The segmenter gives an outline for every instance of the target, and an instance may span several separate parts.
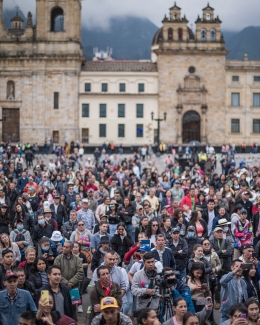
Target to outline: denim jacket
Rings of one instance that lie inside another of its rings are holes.
[[[11,325],[18,324],[19,322],[20,316],[23,312],[27,311],[31,311],[35,313],[37,312],[37,309],[35,304],[29,292],[25,290],[19,289],[17,289],[18,293],[12,305],[7,295],[7,290],[4,290],[0,292],[0,321],[5,325]]]

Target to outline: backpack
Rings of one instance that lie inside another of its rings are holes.
[[[14,231],[16,234],[16,236],[14,240],[16,242],[21,241],[25,241],[25,237],[24,235],[26,232],[26,230],[23,230],[22,233],[18,233],[20,232],[16,229]]]
[[[63,316],[58,320],[56,324],[59,325],[77,325],[77,324],[74,319],[71,318],[65,315]]]

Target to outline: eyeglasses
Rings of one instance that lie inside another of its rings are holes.
[[[208,243],[203,243],[204,246],[210,246],[210,244]]]
[[[156,224],[153,224],[152,227],[158,227],[160,225]]]
[[[78,226],[84,226],[84,224],[78,224]]]
[[[124,228],[118,228],[118,230],[124,230]]]

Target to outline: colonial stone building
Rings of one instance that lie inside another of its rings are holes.
[[[78,110],[79,104],[78,96],[79,92],[79,77],[83,60],[81,44],[81,0],[75,0],[54,0],[37,0],[36,5],[36,26],[32,26],[32,16],[29,12],[25,29],[23,31],[23,22],[18,13],[12,20],[11,29],[7,30],[1,18],[0,25],[0,99],[1,115],[4,120],[0,124],[3,140],[27,142],[34,142],[43,143],[46,136],[51,136],[58,142],[76,140],[79,136],[78,124],[79,120]],[[0,0],[0,17],[3,13],[3,0]]]
[[[105,141],[112,141],[126,145],[139,144],[151,144],[157,140],[157,123],[151,120],[151,116],[162,118],[167,112],[167,119],[161,123],[161,140],[167,143],[184,143],[194,140],[215,145],[220,145],[225,142],[246,143],[258,142],[260,133],[260,61],[250,61],[247,56],[241,61],[226,61],[227,52],[221,30],[221,21],[210,5],[202,10],[202,16],[196,20],[196,27],[194,31],[188,27],[188,20],[175,3],[168,15],[163,19],[162,26],[155,35],[151,47],[151,61],[131,61],[99,60],[87,63],[82,55],[81,40],[81,0],[36,0],[36,26],[32,26],[32,16],[29,12],[26,24],[18,14],[12,19],[9,31],[0,21],[0,116],[3,120],[0,124],[0,131],[3,140],[43,143],[45,137],[53,137],[54,142],[61,143],[78,139],[84,143],[99,144]],[[4,0],[0,0],[0,16]]]

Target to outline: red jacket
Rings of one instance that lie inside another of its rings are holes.
[[[141,247],[137,246],[134,246],[130,249],[132,250],[130,250],[125,254],[124,258],[124,262],[130,262],[131,256]],[[138,261],[138,258],[137,259]]]
[[[180,204],[180,207],[183,211],[183,205],[186,204],[189,206],[190,210],[192,210],[192,201],[190,197],[190,194],[186,194],[188,195],[184,196]],[[194,206],[194,210],[195,208],[195,203],[197,203],[199,201],[197,197],[195,197]]]

